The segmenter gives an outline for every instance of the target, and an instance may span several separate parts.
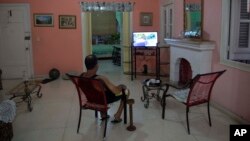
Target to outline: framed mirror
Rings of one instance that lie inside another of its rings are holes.
[[[203,0],[184,0],[184,33],[183,33],[185,38],[191,38],[198,39],[202,39],[203,20]]]

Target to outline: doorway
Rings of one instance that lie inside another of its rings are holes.
[[[173,7],[172,9],[173,5],[172,7],[173,4],[169,4],[165,6],[164,7],[164,38],[172,38],[173,20]]]
[[[111,11],[95,11],[97,12],[92,12],[92,38],[92,54],[96,55],[98,59],[103,60],[109,60],[113,59],[115,48],[120,48],[120,44],[121,24],[122,14],[121,12]]]
[[[123,72],[127,74],[130,73],[130,50],[131,41],[132,25],[132,12],[122,12],[122,23],[120,39],[121,41],[120,45],[121,47],[121,65]],[[92,12],[82,12],[82,23],[83,29],[82,27],[83,38],[82,43],[83,47],[82,51],[83,57],[83,61],[87,55],[92,54],[92,25],[91,21],[92,17]],[[84,71],[86,70],[85,65],[83,65],[83,69]]]
[[[30,9],[29,4],[0,4],[0,67],[3,71],[2,75],[3,79],[27,78],[29,78],[33,76],[32,54],[31,39],[30,13]]]

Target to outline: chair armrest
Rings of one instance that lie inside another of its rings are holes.
[[[126,88],[127,90],[127,86],[123,84],[118,85],[120,88],[125,90]]]
[[[124,103],[123,109],[124,111],[124,124],[127,124],[127,102],[126,91],[127,87],[123,84],[120,84],[119,86],[122,90],[122,99]]]

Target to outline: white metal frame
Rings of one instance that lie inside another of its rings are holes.
[[[230,48],[229,49],[228,42],[229,38],[228,37],[229,33],[229,29],[230,23],[229,25],[230,13],[230,1],[228,0],[222,0],[222,13],[221,32],[221,36],[220,59],[220,63],[224,65],[239,69],[241,70],[248,71],[250,72],[250,65],[248,64],[241,63],[236,61],[234,61],[227,59],[227,52],[228,52]]]

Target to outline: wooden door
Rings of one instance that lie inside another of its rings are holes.
[[[4,4],[0,6],[0,61],[0,68],[1,68],[3,72],[2,77],[6,79],[18,78],[31,77],[33,71],[31,63],[31,55],[30,30],[29,9],[28,5],[20,4]]]

